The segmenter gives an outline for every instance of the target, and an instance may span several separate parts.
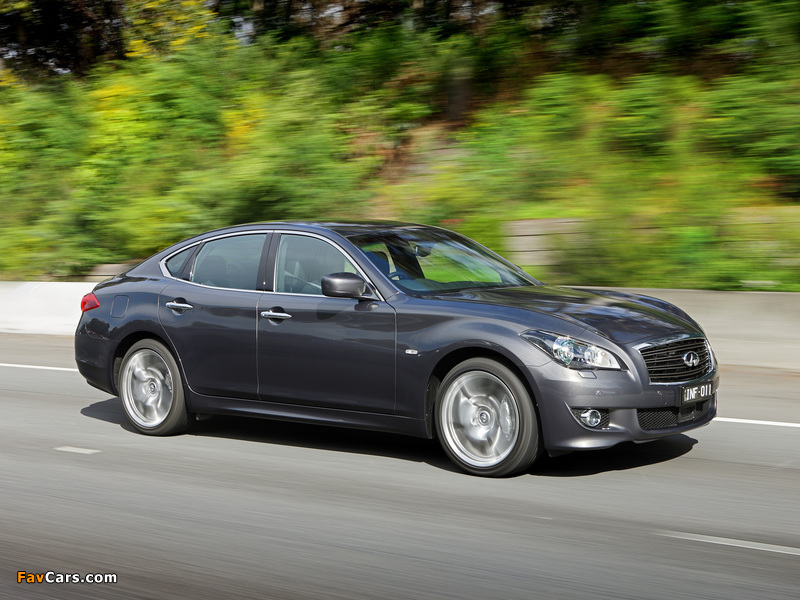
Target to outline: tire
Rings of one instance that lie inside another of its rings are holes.
[[[188,427],[189,417],[186,407],[183,383],[178,366],[170,351],[163,344],[151,339],[145,339],[137,342],[128,350],[121,364],[118,388],[124,411],[129,421],[139,432],[149,435],[169,435],[182,432]]]
[[[463,470],[474,475],[493,477],[505,476],[527,470],[542,453],[537,416],[527,389],[511,370],[494,360],[483,358],[474,358],[462,362],[449,372],[440,386],[435,409],[437,434],[443,448],[451,460]]]

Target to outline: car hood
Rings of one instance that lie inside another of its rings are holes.
[[[667,302],[646,296],[603,290],[582,290],[564,287],[542,285],[534,286],[472,290],[439,295],[439,299],[473,302],[526,310],[549,315],[587,328],[622,345],[644,339],[653,339],[683,333],[702,333],[700,327],[682,310]]]

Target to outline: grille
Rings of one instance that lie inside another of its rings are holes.
[[[639,351],[643,357],[647,367],[651,383],[675,383],[694,380],[708,373],[711,369],[711,362],[706,341],[702,338],[688,338],[659,345],[643,348]],[[687,352],[695,352],[700,358],[699,364],[694,367],[687,366],[682,359]]]
[[[638,409],[637,414],[639,425],[643,430],[655,430],[668,429],[693,423],[702,419],[708,412],[711,404],[711,400],[707,400],[702,402],[682,408],[672,407],[668,408],[646,409]]]

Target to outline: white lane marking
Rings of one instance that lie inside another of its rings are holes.
[[[748,549],[755,550],[800,556],[800,548],[796,548],[755,542],[710,536],[667,531],[654,532],[661,536],[686,540]]]
[[[782,422],[755,420],[731,418],[717,417],[713,420],[724,422],[737,423],[755,425],[761,425],[781,427],[787,427],[800,428],[800,423]]]
[[[17,368],[28,369],[49,370],[56,371],[75,372],[79,372],[77,368],[49,367],[51,366],[24,365],[22,364],[0,363],[0,367]]]
[[[88,455],[92,454],[101,453],[102,451],[94,449],[74,447],[70,446],[54,447],[53,450],[59,451],[80,454],[84,454]]]
[[[781,422],[733,418],[715,417],[714,421],[756,425],[760,425],[781,427],[800,428],[800,423]],[[0,367],[31,369],[46,370],[68,372],[79,372],[78,368],[71,368],[31,365],[15,364],[9,363],[0,363]]]

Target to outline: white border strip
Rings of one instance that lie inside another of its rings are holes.
[[[785,427],[800,428],[800,423],[781,422],[757,420],[743,419],[731,418],[717,417],[713,420],[715,421],[755,425],[761,425],[781,427]]]
[[[44,366],[28,365],[5,363],[0,363],[0,367],[30,369],[47,370],[67,372],[79,372],[77,368],[70,368],[56,367]]]
[[[722,422],[735,423],[753,425],[759,425],[779,427],[800,428],[800,423],[782,422],[733,418],[717,417],[713,421]],[[0,367],[55,371],[68,372],[79,372],[78,368],[71,368],[31,365],[16,364],[8,363],[0,363]]]
[[[85,448],[68,446],[54,447],[53,450],[78,454],[93,455],[91,454],[101,453],[102,451],[100,450]]]
[[[748,549],[799,556],[800,556],[800,548],[797,548],[732,539],[701,535],[667,531],[657,531],[655,535],[686,540]]]

